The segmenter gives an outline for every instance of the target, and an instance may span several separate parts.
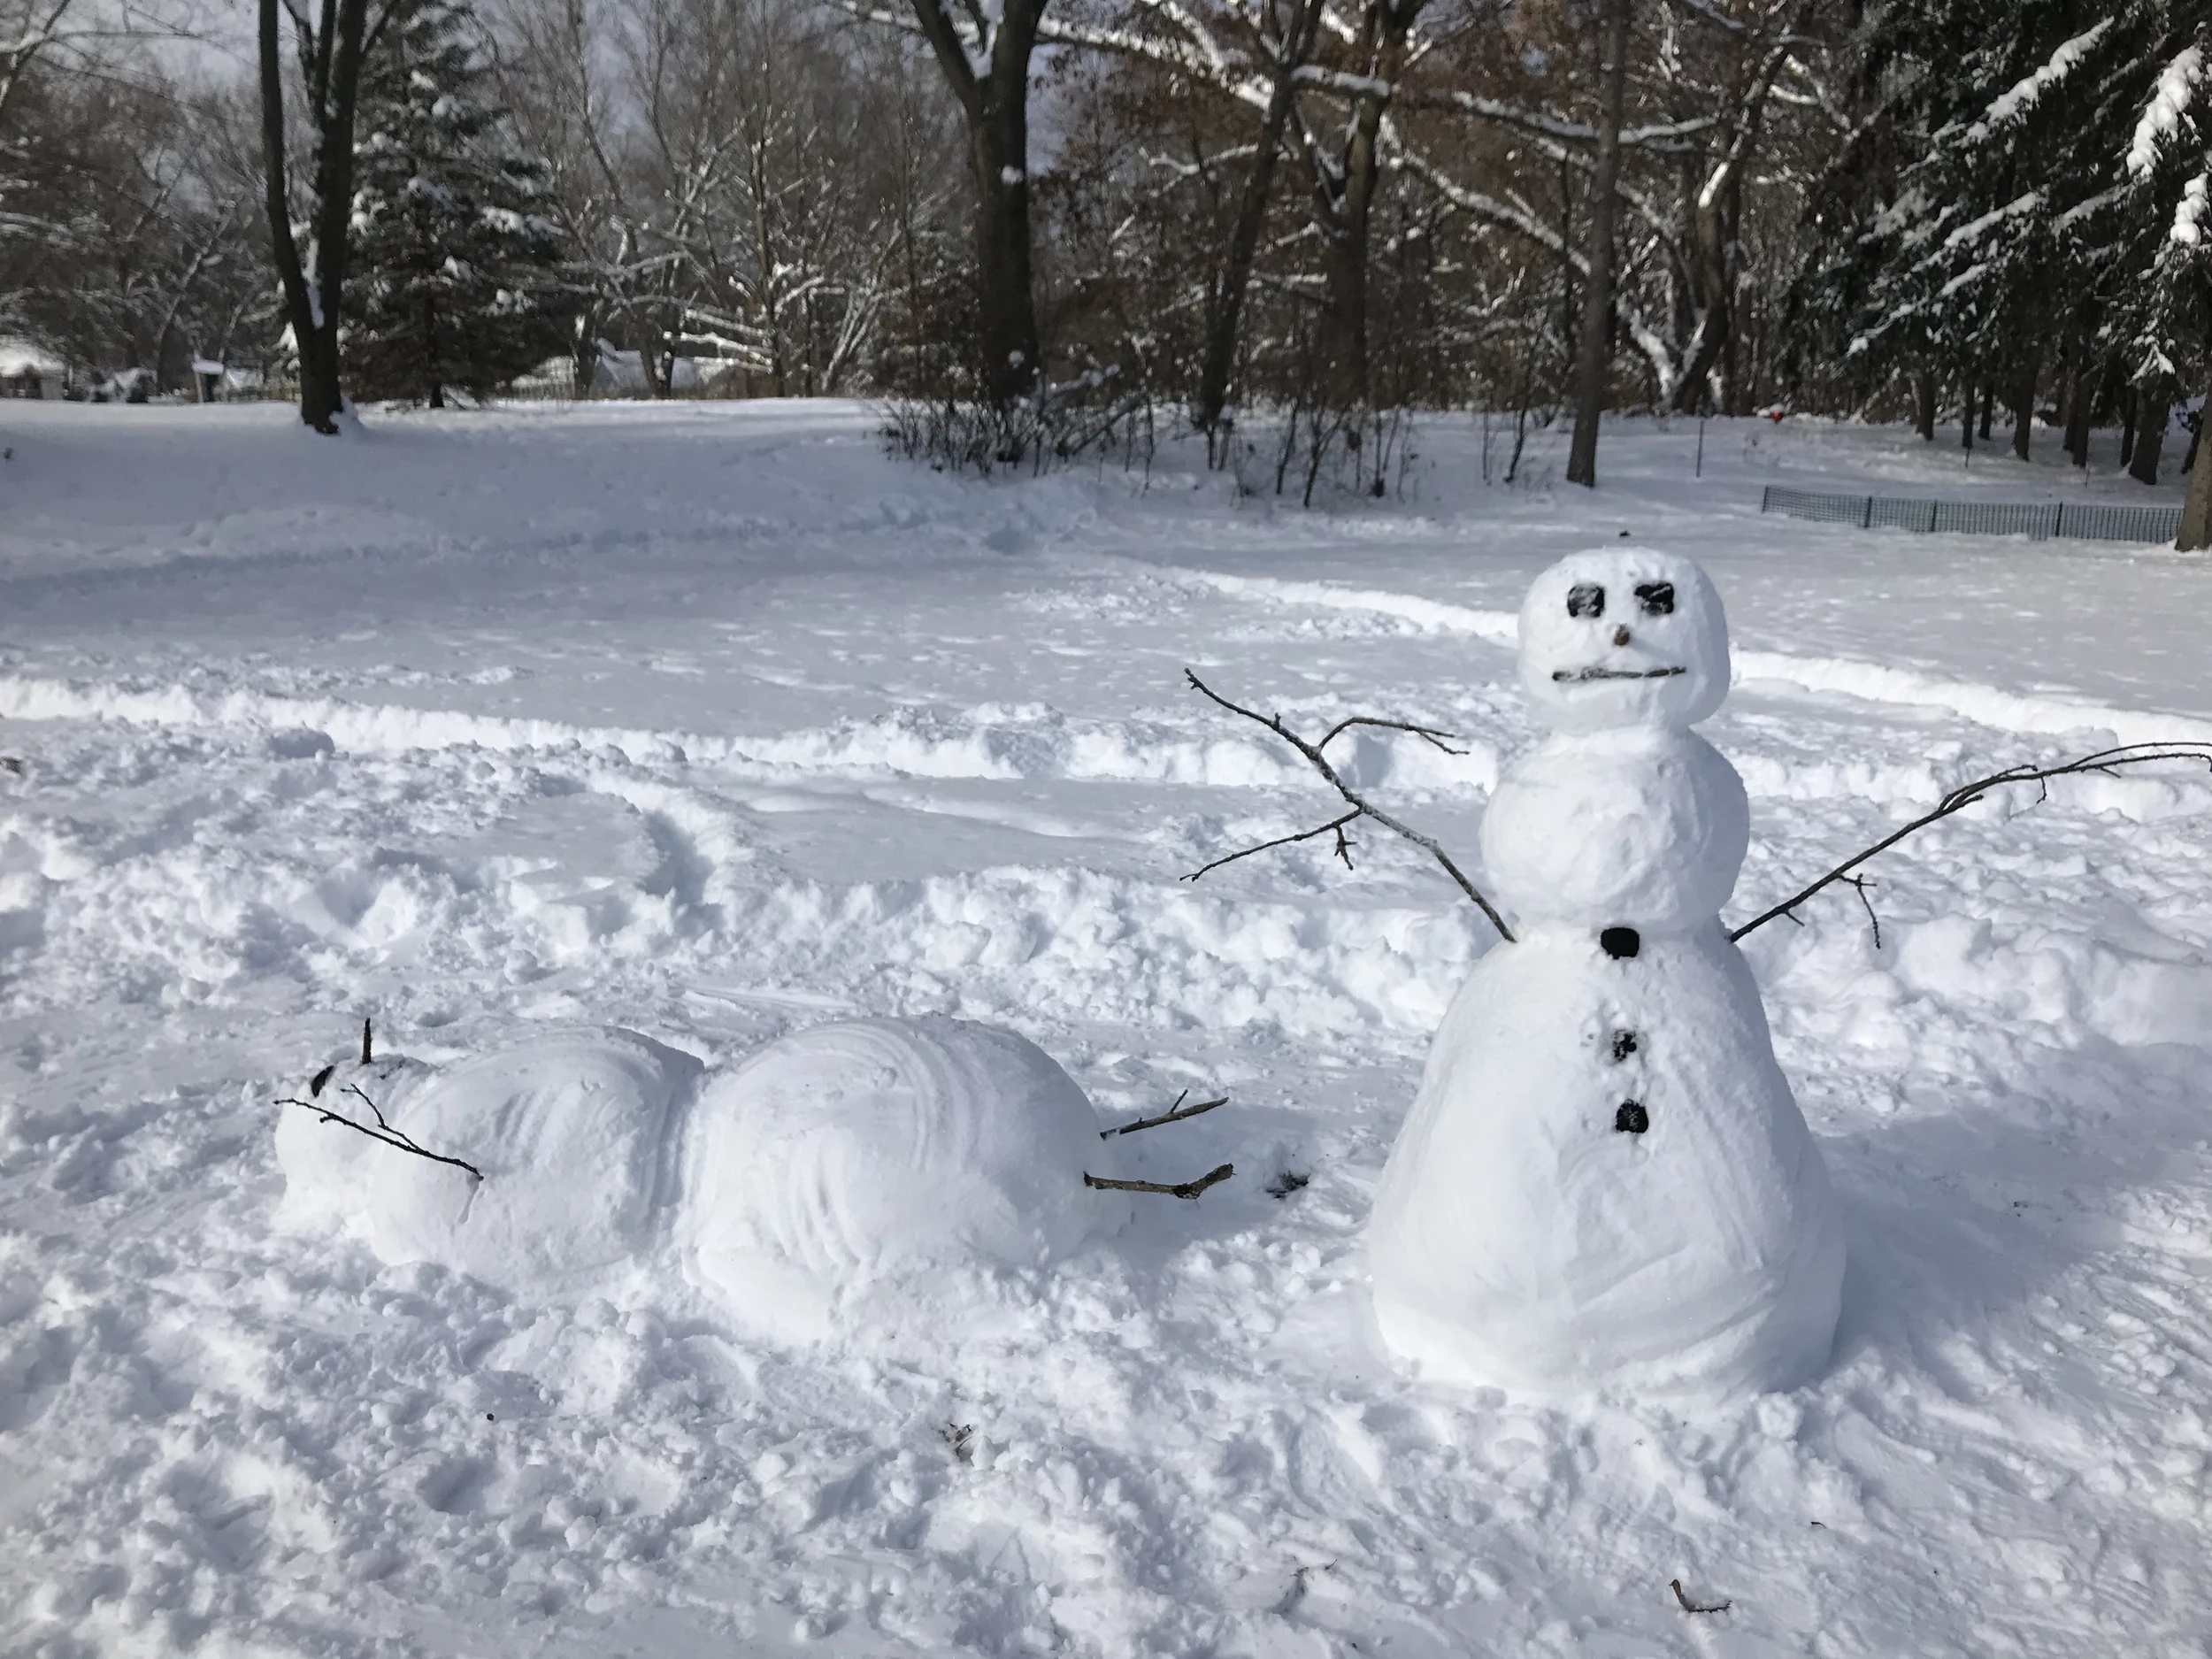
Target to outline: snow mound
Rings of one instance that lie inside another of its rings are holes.
[[[432,1262],[515,1294],[558,1295],[591,1290],[644,1263],[655,1253],[657,1210],[669,1184],[662,1173],[680,1110],[695,1091],[702,1067],[694,1058],[625,1029],[586,1027],[533,1035],[526,1044],[469,1058],[440,1071],[403,1065],[380,1093],[363,1085],[388,1121],[426,1148],[472,1164],[485,1178],[385,1147],[298,1109],[279,1126],[278,1154],[288,1179],[288,1210],[316,1206],[349,1223],[385,1263]],[[370,1116],[358,1097],[336,1096],[334,1105],[359,1121]],[[345,1080],[342,1073],[318,1099],[330,1102]]]
[[[698,1100],[686,1141],[675,1246],[694,1283],[741,1321],[794,1336],[826,1335],[832,1314],[849,1295],[885,1290],[910,1311],[937,1300],[932,1293],[961,1271],[1039,1268],[1073,1253],[1127,1219],[1126,1200],[1085,1187],[1084,1173],[1113,1177],[1119,1168],[1087,1095],[1046,1053],[1014,1033],[974,1023],[933,1017],[827,1024],[776,1041],[710,1082]]]

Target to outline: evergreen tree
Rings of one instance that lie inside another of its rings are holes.
[[[2131,65],[2133,119],[2119,164],[2119,257],[2133,274],[2119,306],[2118,343],[2123,365],[2139,387],[2154,388],[2157,407],[2168,391],[2212,390],[2212,25],[2202,6],[2143,2],[2162,27],[2147,30]],[[2204,443],[2204,420],[2212,415],[2210,398],[2198,416],[2198,437],[2178,545],[2186,549],[2212,546],[2212,447]],[[2139,478],[2154,481],[2158,462],[2156,434],[2145,429],[2130,468]]]
[[[2038,380],[2052,355],[2078,354],[2080,339],[2096,329],[2105,246],[2090,224],[2112,184],[2091,114],[2121,26],[2108,6],[2080,0],[2033,0],[2000,6],[1967,3],[1891,12],[1892,73],[1910,76],[1924,142],[1870,227],[1881,268],[1868,286],[1856,349],[1877,366],[1908,366],[1893,359],[1901,350],[1921,360],[1909,366],[1952,376],[1968,398],[1978,386],[2003,388],[2016,414],[2016,445],[2024,451]]]
[[[546,187],[548,167],[513,147],[503,111],[489,101],[488,70],[476,50],[477,31],[465,0],[401,0],[363,73],[354,221],[355,245],[343,342],[349,381],[362,396],[420,398],[439,408],[449,386],[483,396],[506,384],[568,344],[558,280],[564,257],[557,232],[536,210]]]
[[[2185,34],[2170,26],[2153,37],[2154,50],[2136,63],[2131,125],[2115,174],[2119,178],[2116,251],[2134,275],[2121,304],[2121,346],[2127,372],[2137,381],[2156,379],[2200,389],[2212,366],[2212,64],[2207,64],[2208,42],[2198,28]]]

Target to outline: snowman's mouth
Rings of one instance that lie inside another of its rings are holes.
[[[1685,666],[1669,666],[1641,670],[1626,670],[1592,666],[1573,670],[1562,669],[1554,671],[1551,677],[1555,682],[1582,682],[1603,680],[1632,680],[1663,678],[1686,673]]]

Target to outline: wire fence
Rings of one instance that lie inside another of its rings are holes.
[[[2131,542],[2173,542],[2178,535],[2182,509],[2174,505],[2085,503],[2016,503],[1948,501],[1824,494],[1769,485],[1763,489],[1761,511],[1820,522],[1851,525],[1863,528],[1897,528],[1922,534],[1946,533],[2026,536],[2038,541],[2057,537]]]

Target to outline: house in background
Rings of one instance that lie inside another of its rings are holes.
[[[0,337],[0,397],[58,400],[65,396],[68,376],[66,365],[58,357],[23,340]]]

